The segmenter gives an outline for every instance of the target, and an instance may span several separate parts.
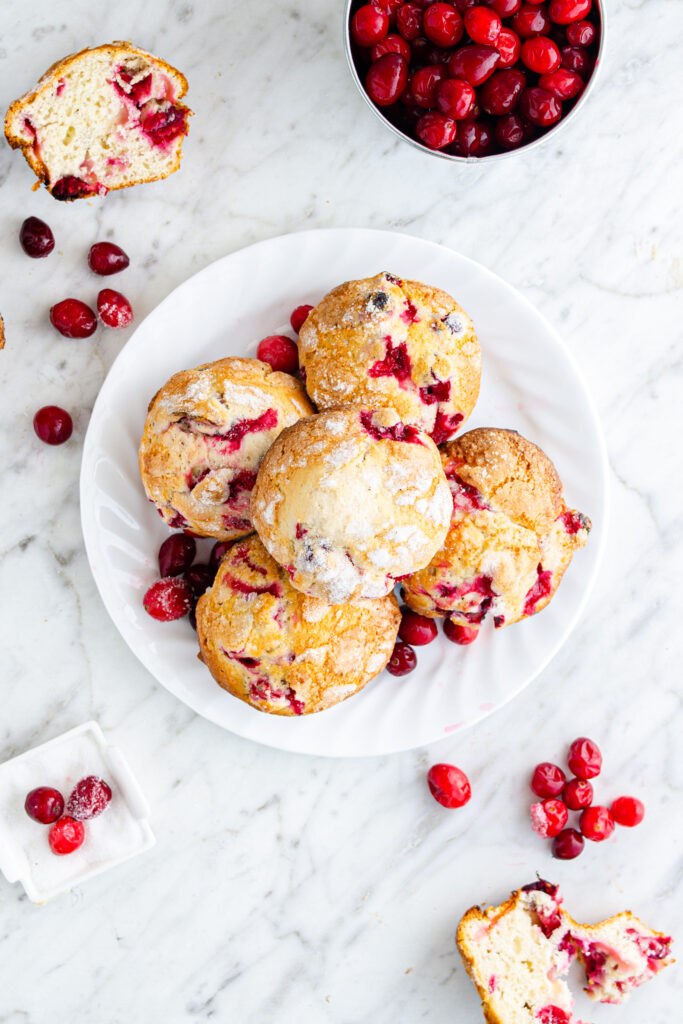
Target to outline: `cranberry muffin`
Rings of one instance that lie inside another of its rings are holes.
[[[586,543],[591,524],[587,517],[567,507],[562,496],[562,484],[553,464],[541,449],[514,431],[480,427],[446,444],[440,453],[453,498],[453,513],[446,541],[426,568],[411,575],[404,583],[405,600],[413,610],[429,617],[448,616],[457,624],[476,629],[489,613],[497,629],[539,612],[550,602],[575,551]]]
[[[360,407],[346,407],[312,416],[283,431],[265,457],[258,474],[252,496],[251,511],[253,523],[267,550],[287,571],[295,588],[334,604],[360,598],[379,598],[389,593],[398,579],[428,564],[445,539],[453,503],[437,449],[432,440],[415,426],[403,424],[393,409],[372,410]]]
[[[309,314],[299,334],[299,358],[309,394],[320,411],[347,403],[394,408],[404,423],[417,425],[439,445],[453,436],[472,411],[478,397],[481,371],[480,350],[473,324],[466,312],[446,292],[419,282],[403,280],[383,272],[372,278],[347,282],[332,290]]]
[[[156,394],[150,404],[139,451],[140,474],[147,494],[169,527],[188,530],[197,535],[232,541],[253,531],[248,506],[259,463],[279,432],[313,411],[301,383],[285,373],[272,371],[269,365],[254,359],[227,358],[175,374]]]
[[[287,572],[270,556],[257,536],[253,535],[232,546],[223,559],[213,586],[199,599],[196,611],[200,656],[219,685],[258,710],[277,715],[305,715],[324,710],[358,692],[385,667],[391,655],[401,618],[393,593],[378,600],[357,600],[332,606],[316,597],[307,596],[291,586]]]

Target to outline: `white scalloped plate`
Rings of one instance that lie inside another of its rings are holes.
[[[91,568],[107,610],[132,651],[166,688],[204,717],[244,737],[290,751],[337,756],[376,755],[425,745],[481,719],[517,695],[547,664],[569,636],[584,607],[596,575],[603,545],[607,500],[605,447],[595,410],[570,353],[545,319],[515,290],[481,266],[440,245],[406,235],[363,229],[332,229],[298,233],[267,240],[220,259],[178,287],[139,326],[111,368],[94,408],[84,447],[81,477],[82,527]],[[174,372],[228,355],[254,356],[259,338],[286,329],[289,313],[298,303],[315,303],[332,287],[345,280],[370,276],[382,270],[427,282],[451,292],[473,317],[483,352],[483,376],[480,400],[467,425],[512,427],[540,445],[554,461],[563,480],[567,502],[590,515],[594,527],[587,547],[576,555],[553,602],[536,617],[496,633],[488,625],[471,648],[457,647],[443,638],[418,651],[418,670],[403,679],[383,673],[358,695],[323,713],[297,718],[266,715],[256,711],[219,688],[197,658],[196,635],[186,620],[160,625],[143,611],[142,596],[157,574],[156,554],[167,530],[145,495],[138,476],[137,449],[149,399]]]

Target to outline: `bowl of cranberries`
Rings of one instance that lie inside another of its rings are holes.
[[[454,161],[495,157],[538,145],[575,115],[593,87],[604,44],[601,0],[347,0],[345,27],[346,52],[354,80],[373,111],[394,133],[426,152]]]

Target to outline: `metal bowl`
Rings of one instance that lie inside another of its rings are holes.
[[[350,28],[352,12],[365,0],[346,0],[344,11],[343,38],[347,61],[353,79],[364,100],[382,124],[398,138],[424,153],[442,160],[458,163],[475,163],[488,162],[517,155],[538,147],[551,138],[555,138],[561,129],[571,122],[583,107],[595,84],[603,56],[606,36],[605,27],[604,6],[602,0],[594,0],[600,21],[600,40],[593,72],[583,92],[570,112],[545,133],[532,141],[516,148],[482,157],[471,156],[467,157],[448,153],[442,150],[431,149],[405,133],[390,121],[373,102],[365,90],[354,61]]]

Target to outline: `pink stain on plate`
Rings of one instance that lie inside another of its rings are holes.
[[[447,726],[443,729],[445,733],[450,733],[459,729],[463,727],[464,723],[465,722],[461,721]]]
[[[492,702],[485,702],[480,705],[480,711],[488,711],[492,710],[496,705]]]

